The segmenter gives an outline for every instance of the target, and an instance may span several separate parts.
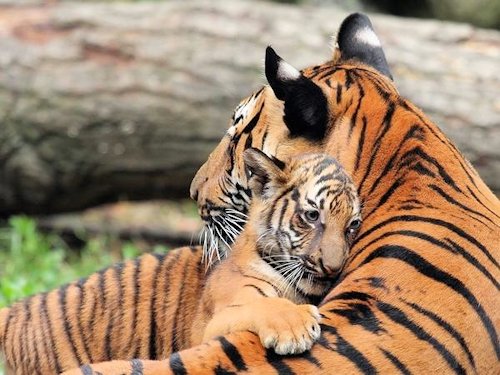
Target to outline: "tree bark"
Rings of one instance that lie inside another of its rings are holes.
[[[178,2],[163,3],[56,3],[50,6],[0,7],[0,216],[20,212],[47,213],[75,210],[119,199],[147,199],[186,196],[192,176],[219,140],[238,101],[263,84],[262,63],[265,46],[271,43],[283,57],[298,68],[329,58],[328,42],[347,13],[337,8],[305,8],[267,3],[235,2]],[[477,29],[464,24],[405,19],[374,15],[372,21],[383,43],[399,90],[421,107],[459,146],[493,189],[500,191],[500,77],[497,72],[500,53],[500,32]]]

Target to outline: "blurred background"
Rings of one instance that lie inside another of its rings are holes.
[[[270,44],[289,62],[299,68],[329,59],[334,36],[344,16],[354,11],[368,12],[383,44],[397,85],[402,94],[420,106],[459,146],[494,191],[500,194],[500,31],[500,1],[489,0],[370,1],[366,0],[238,1],[76,1],[0,0],[0,307],[26,295],[49,289],[90,273],[120,259],[135,257],[145,251],[167,252],[171,247],[198,243],[200,225],[195,204],[188,200],[188,186],[196,171],[224,133],[236,103],[264,84],[262,65],[265,47]]]

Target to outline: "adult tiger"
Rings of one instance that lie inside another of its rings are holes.
[[[269,48],[266,54],[266,76],[270,85],[250,97],[236,112],[233,125],[194,180],[191,190],[210,226],[221,220],[229,209],[245,211],[248,199],[247,182],[242,162],[243,149],[253,147],[275,156],[321,151],[329,153],[340,161],[351,175],[365,204],[364,222],[341,280],[321,304],[320,311],[324,316],[321,339],[310,351],[300,356],[283,357],[264,350],[255,336],[249,333],[230,334],[204,345],[174,354],[166,361],[120,361],[82,367],[82,372],[151,374],[252,373],[304,374],[357,373],[465,373],[496,374],[500,372],[500,348],[498,333],[500,324],[499,257],[500,203],[457,149],[415,106],[400,96],[395,88],[378,39],[367,17],[354,13],[344,21],[338,35],[338,49],[332,61],[299,72],[281,59]]]

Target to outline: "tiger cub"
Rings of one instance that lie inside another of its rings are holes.
[[[235,331],[248,330],[258,335],[264,347],[273,349],[278,354],[296,354],[308,350],[319,337],[320,333],[318,308],[311,304],[319,302],[329,289],[346,261],[351,243],[360,225],[360,206],[356,189],[349,177],[335,159],[324,154],[309,154],[292,158],[285,164],[275,159],[271,159],[257,149],[246,149],[244,159],[252,195],[252,203],[248,221],[243,231],[234,244],[232,252],[211,274],[204,289],[192,330],[192,345],[198,344],[220,335]]]

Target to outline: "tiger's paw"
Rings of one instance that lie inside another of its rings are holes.
[[[292,303],[285,308],[270,309],[271,313],[259,322],[257,332],[264,347],[269,348],[273,348],[276,353],[281,355],[294,354],[298,354],[311,349],[313,344],[320,336],[320,327],[319,322],[321,317],[316,306],[310,305],[296,305]]]

